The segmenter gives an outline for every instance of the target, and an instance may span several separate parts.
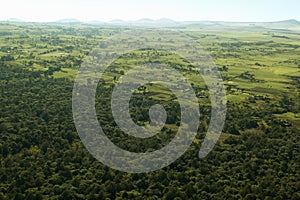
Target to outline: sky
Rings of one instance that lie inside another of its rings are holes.
[[[99,21],[108,21],[117,19],[126,20],[135,20],[143,18],[149,18],[153,19],[168,18],[178,21],[226,21],[259,22],[277,21],[291,19],[295,19],[300,21],[300,0],[6,0],[2,0],[0,11],[0,20],[6,20],[10,18],[17,18],[25,21],[46,22],[55,21],[61,19],[75,18],[84,21],[98,20]]]

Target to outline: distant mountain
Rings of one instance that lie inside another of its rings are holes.
[[[143,18],[138,20],[126,21],[120,20],[118,19],[107,22],[107,24],[119,25],[128,26],[172,26],[177,24],[178,22],[172,20],[167,18],[163,18],[156,20],[155,20],[148,18]]]
[[[295,27],[297,30],[300,25],[300,22],[294,19],[290,19],[290,20],[277,21],[271,22],[253,22],[252,25],[257,26],[266,27],[264,28],[279,29],[286,29],[286,30],[290,29],[294,29]]]
[[[91,20],[93,21],[88,21],[85,23],[89,24],[93,24],[97,25],[100,24],[98,25],[105,24],[107,23],[102,21],[96,20]]]
[[[147,18],[143,18],[135,21],[131,21],[137,23],[146,23],[146,24],[150,23],[154,23],[155,21],[155,20]]]
[[[163,18],[156,20],[155,20],[148,18],[144,18],[134,21],[130,21],[130,23],[143,24],[176,24],[177,22],[167,18]]]
[[[127,22],[119,19],[113,19],[115,20],[108,21],[108,23],[116,24],[120,24],[125,23]]]
[[[273,24],[290,25],[298,25],[296,26],[300,25],[300,22],[294,19],[290,19],[288,20],[279,21],[275,22],[270,22]]]
[[[257,29],[262,30],[266,29],[283,30],[288,30],[286,31],[295,30],[300,30],[300,21],[293,19],[285,20],[281,21],[267,22],[241,22],[219,21],[175,21],[171,19],[166,18],[156,19],[156,20],[148,18],[144,18],[137,20],[126,21],[119,19],[112,20],[107,22],[95,20],[84,22],[74,18],[69,18],[65,19],[61,19],[54,22],[49,23],[73,24],[87,24],[103,26],[112,27],[119,27],[117,26],[124,27],[177,27],[193,29],[203,28],[220,29],[218,28],[233,29],[252,29],[250,30]],[[24,22],[23,20],[15,18],[11,18],[4,21],[11,22]]]
[[[74,18],[70,18],[68,19],[61,19],[54,22],[58,23],[83,23],[79,20]]]
[[[25,22],[23,20],[16,18],[10,18],[5,21],[12,22]]]
[[[155,21],[162,24],[176,24],[177,22],[171,19],[167,18],[162,18]]]

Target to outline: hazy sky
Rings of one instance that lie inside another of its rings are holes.
[[[165,18],[169,18],[180,21],[214,20],[223,21],[273,21],[289,19],[296,19],[300,21],[300,0],[148,0],[59,0],[2,0],[0,11],[0,20],[5,20],[9,18],[19,18],[28,21],[54,21],[59,19],[72,18],[76,18],[84,21],[93,20],[107,21],[115,19],[132,20],[143,18],[150,18],[154,19]]]

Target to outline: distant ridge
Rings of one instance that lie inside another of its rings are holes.
[[[154,23],[155,21],[155,20],[148,18],[144,18],[134,21],[131,22],[144,23]]]
[[[298,30],[300,26],[300,21],[293,19],[284,20],[280,21],[266,22],[239,22],[231,21],[233,22],[227,21],[175,21],[171,19],[167,18],[153,19],[148,18],[144,18],[136,20],[126,20],[116,19],[109,21],[102,21],[96,20],[86,21],[82,21],[75,18],[69,18],[65,19],[61,19],[53,22],[40,22],[43,23],[50,23],[73,24],[85,24],[106,26],[110,26],[117,27],[115,26],[126,27],[180,27],[178,26],[189,28],[209,27],[210,28],[223,28],[221,27],[230,28],[234,27],[251,28],[266,28],[281,29],[281,28],[285,29],[294,28]],[[5,22],[24,22],[23,20],[15,18],[11,18],[9,19],[3,21]]]
[[[80,24],[79,23],[86,24],[103,25],[108,26],[112,26],[135,27],[172,27],[181,26],[181,25],[190,27],[190,28],[202,26],[209,27],[245,27],[254,26],[259,27],[280,28],[284,28],[295,27],[300,26],[300,22],[294,19],[285,20],[281,21],[267,22],[240,22],[218,21],[175,21],[171,19],[167,18],[154,19],[146,18],[142,18],[137,20],[127,20],[115,19],[107,22],[97,21],[93,21],[83,22],[79,20],[75,19],[65,19],[57,21],[59,23]]]
[[[70,18],[68,19],[61,19],[54,22],[58,23],[83,23],[79,20],[74,18]]]
[[[272,23],[284,24],[293,25],[300,25],[300,22],[294,19],[288,19],[290,20],[285,20],[281,21],[269,22]]]
[[[93,21],[88,21],[85,23],[90,24],[96,24],[94,25],[101,24],[105,24],[107,23],[102,21],[96,20],[91,20]]]
[[[118,24],[125,23],[127,22],[119,19],[115,19],[113,20],[107,22],[109,23]]]
[[[167,18],[161,18],[155,21],[158,21],[156,22],[165,23],[177,23],[177,22],[171,19]]]
[[[108,21],[104,21],[95,19],[95,20],[86,21],[86,23],[136,23],[204,23],[208,24],[209,23],[213,24],[218,23],[255,23],[259,24],[264,23],[273,23],[290,24],[299,25],[300,21],[298,21],[295,19],[291,19],[278,21],[262,22],[249,21],[249,22],[229,21],[217,21],[203,20],[183,21],[177,21],[167,18],[154,19],[148,18],[140,18],[142,19],[134,20],[128,20],[116,19]],[[65,23],[83,23],[85,22],[75,18],[67,18],[65,19],[61,19],[54,21],[50,21],[48,22]],[[2,21],[15,22],[28,22],[18,18],[10,18],[6,20],[2,20]],[[30,22],[32,21],[27,21]]]
[[[23,20],[16,18],[10,18],[5,21],[9,22],[25,22]]]

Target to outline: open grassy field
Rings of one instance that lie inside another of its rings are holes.
[[[295,83],[300,76],[300,32],[293,26],[289,32],[271,28],[267,29],[255,28],[251,29],[243,27],[237,28],[219,27],[215,28],[197,27],[178,29],[198,42],[212,58],[218,68],[219,68],[226,86],[228,100],[237,103],[248,103],[249,99],[253,99],[257,97],[268,99],[268,103],[277,103],[285,94],[296,99],[299,97],[299,86]],[[12,55],[14,58],[14,63],[22,67],[30,69],[57,78],[63,78],[74,79],[82,61],[87,54],[97,45],[106,38],[120,31],[115,29],[102,28],[86,25],[79,27],[51,25],[45,25],[31,24],[26,26],[25,31],[22,24],[6,23],[1,23],[0,28],[2,35],[0,38],[0,56]],[[205,83],[196,71],[192,72],[184,72],[187,64],[175,55],[167,54],[163,56],[152,56],[148,53],[152,62],[161,62],[172,61],[170,65],[180,65],[183,73],[189,82],[193,83],[194,86],[200,88],[198,95],[204,94]],[[115,61],[115,71],[108,72],[104,77],[105,81],[111,81],[120,77],[119,71],[125,71],[141,63],[147,52],[136,52],[136,59],[119,59]],[[154,98],[161,98],[166,100],[170,95],[170,91],[162,91],[159,87],[153,86],[146,91],[154,93]],[[48,74],[49,69],[57,66],[59,68]],[[256,107],[259,105],[249,103],[250,106]],[[299,107],[299,101],[295,104]],[[287,115],[279,115],[284,118]],[[299,119],[293,119],[295,122]]]

